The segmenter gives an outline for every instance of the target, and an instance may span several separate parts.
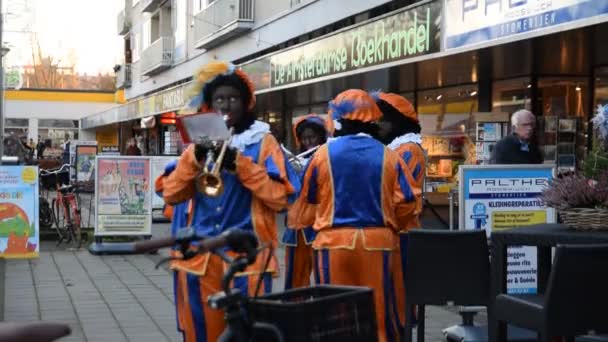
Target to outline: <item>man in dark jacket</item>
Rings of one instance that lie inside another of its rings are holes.
[[[505,137],[496,144],[492,158],[493,164],[538,164],[543,163],[543,157],[538,147],[533,141],[534,134],[536,126],[536,118],[529,110],[519,110],[512,115],[511,122],[513,129],[513,134]]]

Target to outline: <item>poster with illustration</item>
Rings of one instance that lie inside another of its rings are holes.
[[[151,198],[152,192],[151,165],[149,157],[130,157],[98,156],[96,166],[96,218],[95,235],[151,235]]]
[[[7,258],[34,258],[39,256],[38,193],[38,167],[32,166],[0,166],[0,257]]]
[[[84,189],[93,192],[95,163],[95,159],[97,154],[97,145],[80,145],[76,147],[76,160],[75,164],[76,172],[76,183]]]
[[[151,158],[152,170],[152,182],[154,182],[158,177],[164,173],[165,167],[169,162],[173,161],[178,159],[178,157],[168,157],[156,156]],[[162,210],[165,204],[163,198],[159,196],[154,193],[152,197],[152,210]]]
[[[488,236],[494,231],[515,228],[537,224],[556,223],[556,214],[555,209],[547,207],[541,200],[541,194],[555,175],[555,165],[465,165],[460,167],[459,177],[460,197],[459,219],[460,229],[471,230],[485,230]],[[537,255],[536,247],[526,246],[512,246],[507,249],[507,293],[527,293],[532,294],[537,292]]]

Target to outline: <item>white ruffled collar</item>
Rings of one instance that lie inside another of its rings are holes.
[[[230,146],[237,149],[242,152],[244,151],[247,146],[260,142],[266,134],[270,133],[270,127],[267,123],[256,120],[248,129],[241,133],[233,135]]]
[[[406,143],[415,143],[421,145],[422,145],[422,139],[420,134],[412,133],[408,133],[394,139],[387,147],[392,150],[395,150],[400,146]]]

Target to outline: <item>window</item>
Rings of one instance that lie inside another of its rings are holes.
[[[195,14],[203,10],[217,0],[193,0],[193,11]]]
[[[144,15],[144,21],[142,29],[142,49],[144,50],[151,46],[156,40],[160,38],[160,12],[156,12],[155,14],[151,15]]]
[[[532,87],[530,78],[525,77],[523,78],[512,79],[494,82],[492,94],[493,95],[492,108],[493,112],[502,112],[513,113],[520,109],[526,109],[531,110],[531,87]]]
[[[71,120],[51,119],[39,119],[39,127],[50,128],[78,128],[78,120]]]
[[[29,120],[27,119],[7,118],[5,120],[5,127],[23,127],[27,128],[29,123]]]

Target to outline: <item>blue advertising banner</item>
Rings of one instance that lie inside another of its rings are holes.
[[[578,22],[608,14],[608,0],[444,0],[444,11],[450,15],[445,15],[444,38],[444,49],[452,49],[512,37],[532,32],[546,31],[550,33],[561,25]]]

